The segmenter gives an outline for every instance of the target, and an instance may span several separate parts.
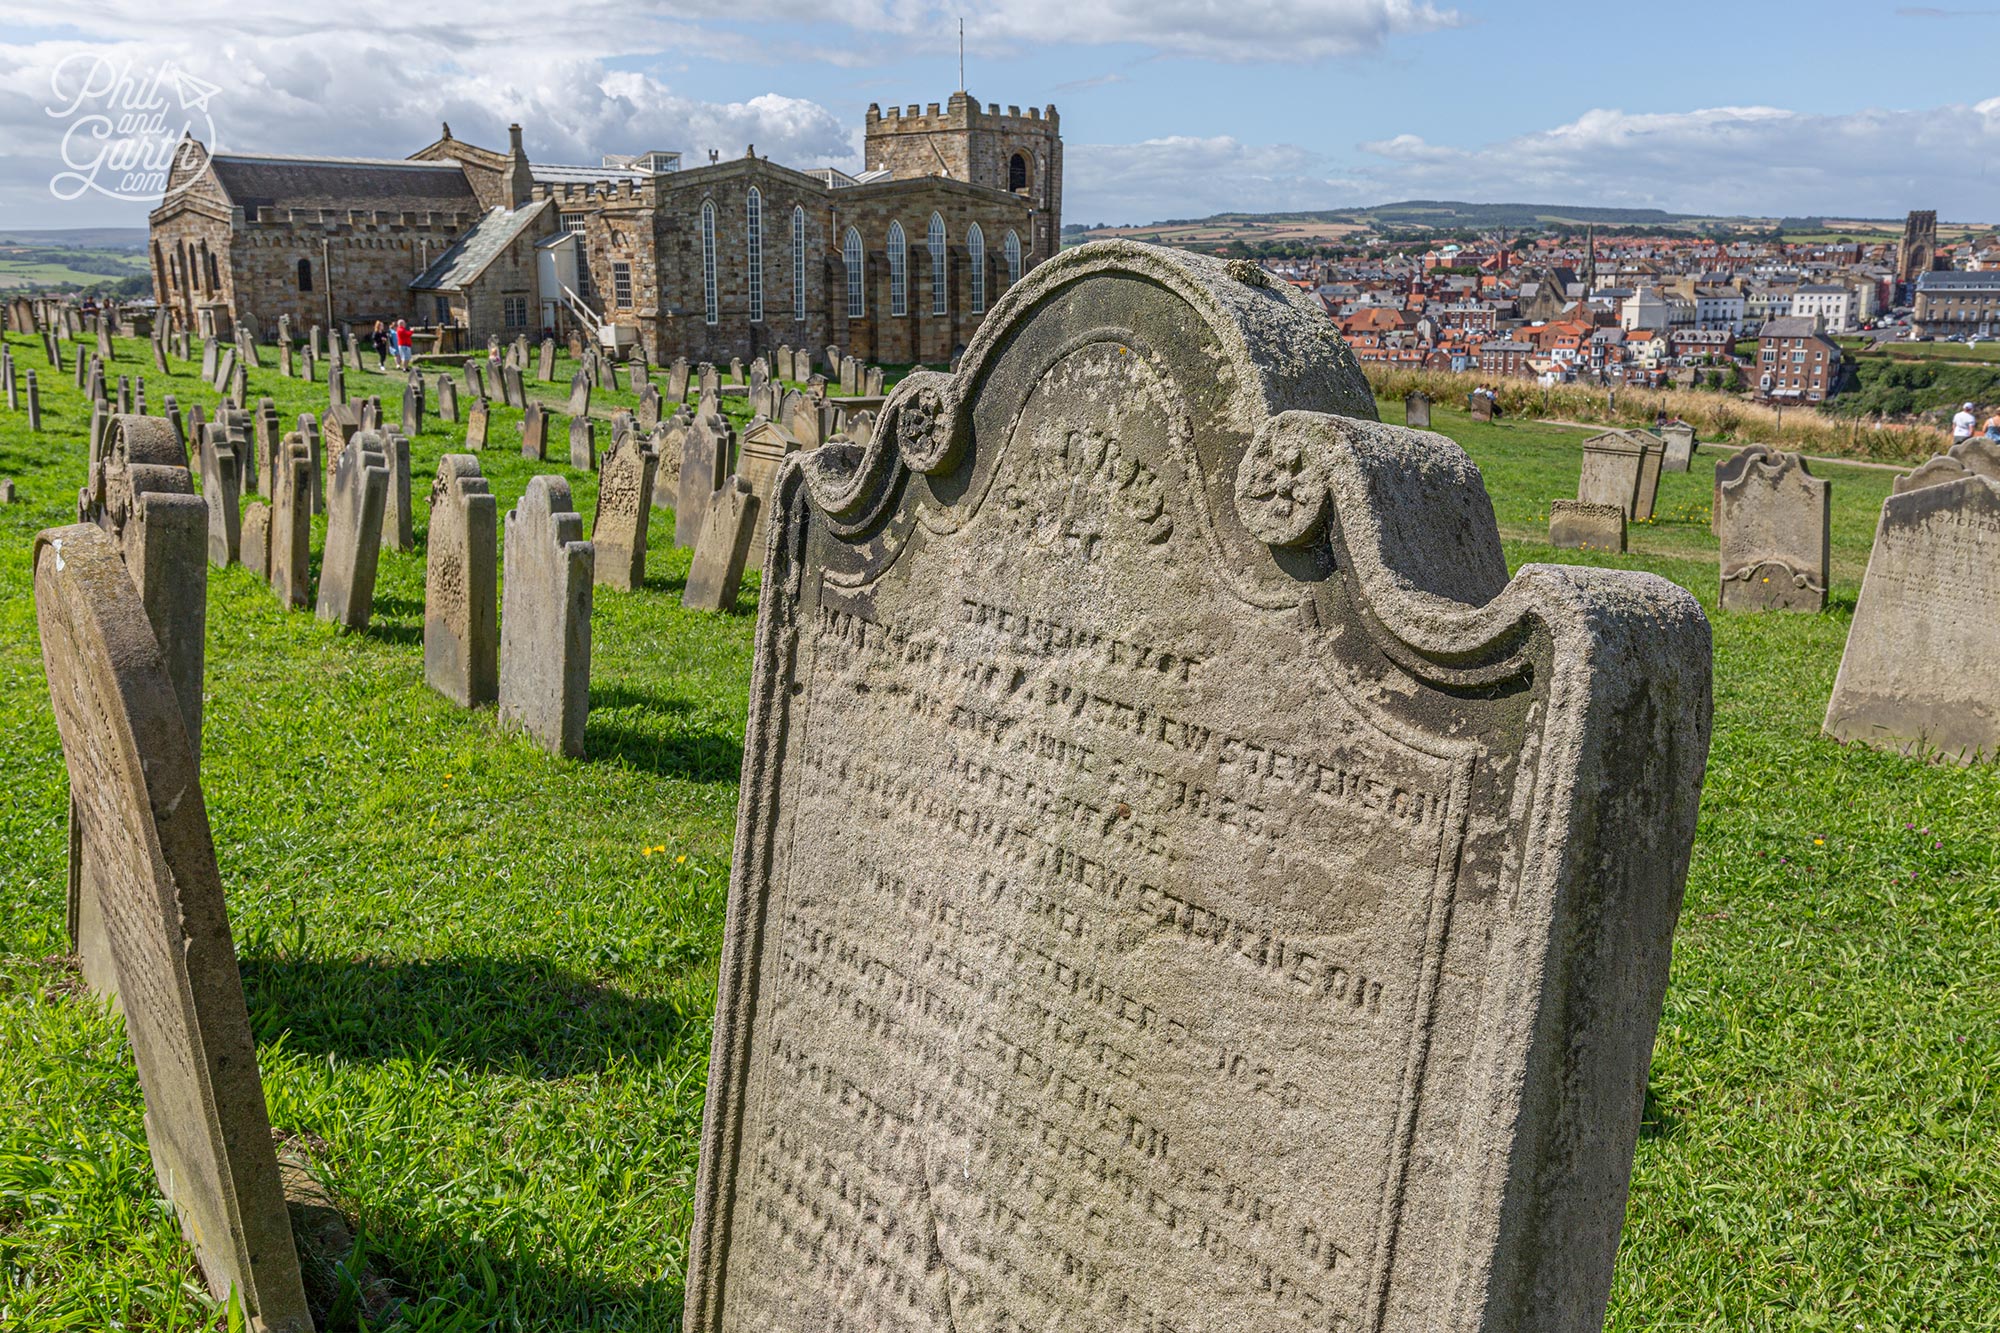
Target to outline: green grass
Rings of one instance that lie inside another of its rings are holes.
[[[118,261],[126,264],[129,271],[111,275],[74,268],[60,262],[36,259],[0,258],[0,289],[17,288],[33,289],[64,286],[89,287],[114,283],[126,277],[144,276],[148,270],[143,257],[120,255]],[[112,252],[93,252],[95,258]]]
[[[1834,340],[1850,352],[1870,358],[1911,361],[1941,361],[1951,363],[1985,363],[2000,362],[2000,343],[1990,342],[1971,344],[1952,342],[1876,342],[1866,338],[1841,337]]]
[[[377,1279],[368,1329],[676,1329],[747,696],[754,579],[733,616],[687,614],[677,602],[688,561],[657,514],[646,588],[595,599],[589,760],[564,762],[421,685],[422,554],[384,554],[373,628],[350,635],[290,613],[240,568],[211,573],[204,781],[274,1123],[307,1155],[358,1231]],[[1716,735],[1608,1324],[1615,1330],[2000,1329],[2000,1087],[2000,768],[1940,769],[1826,742],[1818,730],[1889,472],[1817,465],[1834,483],[1834,608],[1823,617],[1716,617]],[[0,810],[0,1326],[10,1330],[221,1329],[149,1173],[136,1078],[119,1030],[61,966],[65,780],[40,666],[26,562],[33,531],[71,518],[83,470],[81,403],[65,374],[45,386],[48,430],[31,438],[18,415],[0,414],[0,474],[16,477],[21,499],[0,518],[0,774],[11,797]],[[1658,522],[1635,527],[1628,556],[1557,554],[1545,545],[1547,501],[1574,493],[1580,432],[1509,421],[1480,426],[1440,407],[1435,420],[1481,464],[1511,558],[1648,568],[1689,586],[1716,616],[1711,449],[1662,482]],[[590,475],[517,458],[517,413],[498,412],[482,467],[507,508],[538,470],[565,474],[588,521],[595,492]],[[459,432],[433,422],[413,446],[420,540],[429,472]],[[251,372],[286,414],[323,407],[324,388]],[[162,391],[142,343],[120,341],[121,367]],[[184,407],[216,397],[182,373],[170,381]],[[349,387],[372,385],[394,412],[394,382],[362,374]],[[42,365],[31,339],[13,337],[17,365]]]

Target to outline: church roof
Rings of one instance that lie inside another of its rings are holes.
[[[474,282],[498,255],[549,207],[549,201],[542,199],[512,210],[494,208],[462,236],[409,285],[412,290],[459,290]]]
[[[346,211],[352,209],[418,212],[476,212],[479,205],[462,169],[455,161],[414,162],[405,160],[217,154],[210,159],[215,178],[230,202],[249,211],[267,208]]]

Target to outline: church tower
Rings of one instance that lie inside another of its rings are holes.
[[[1030,107],[1024,116],[1018,106],[981,105],[965,91],[954,93],[942,109],[937,103],[884,110],[872,104],[866,113],[864,163],[867,171],[887,170],[895,178],[941,176],[1020,195],[1035,209],[1030,264],[1052,258],[1061,244],[1062,144],[1056,107]]]

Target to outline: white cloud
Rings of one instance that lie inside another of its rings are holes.
[[[1394,36],[1457,26],[1463,21],[1456,11],[1419,0],[1284,0],[1242,8],[1206,0],[1007,0],[973,8],[967,16],[967,34],[1012,43],[1133,44],[1176,55],[1237,62],[1307,62],[1376,51]],[[935,17],[948,20],[952,7],[937,6]]]
[[[1093,223],[1143,223],[1171,218],[1198,218],[1225,211],[1266,211],[1333,208],[1361,203],[1359,184],[1333,171],[1324,155],[1293,145],[1250,145],[1229,136],[1201,137],[1176,136],[1123,145],[1066,144],[1064,169],[1066,221]]]
[[[1843,114],[1811,114],[1764,106],[1707,108],[1684,112],[1636,114],[1598,108],[1555,128],[1471,147],[1437,145],[1410,134],[1360,145],[1364,158],[1355,169],[1377,198],[1426,197],[1647,207],[1676,211],[1748,214],[1899,216],[1911,206],[1936,207],[1949,218],[2000,214],[2000,174],[1992,165],[2000,151],[2000,97],[1979,103],[1914,110],[1869,109]]]

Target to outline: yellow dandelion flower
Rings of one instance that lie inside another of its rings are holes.
[[[642,855],[649,857],[652,855],[654,849],[650,846],[642,847]]]
[[[1822,837],[1815,837],[1813,841],[1815,846],[1823,846],[1826,840]]]
[[[686,854],[682,854],[677,857],[677,864],[685,863],[687,859]]]

